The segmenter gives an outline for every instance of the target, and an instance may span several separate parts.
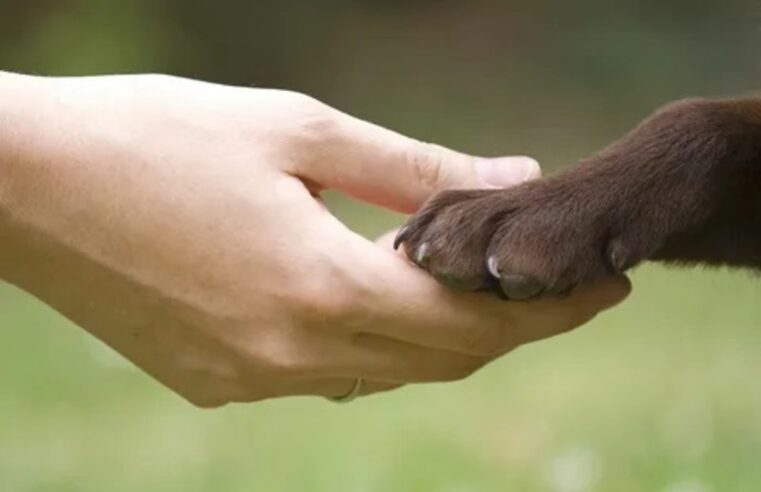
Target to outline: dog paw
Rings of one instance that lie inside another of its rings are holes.
[[[610,207],[593,195],[585,198],[577,186],[562,179],[547,179],[504,190],[447,191],[435,197],[401,229],[396,239],[395,247],[402,245],[411,260],[446,285],[461,290],[495,290],[506,299],[525,300],[540,296],[563,296],[579,284],[624,271],[638,262],[649,252],[648,244],[639,241],[632,228]],[[598,198],[611,193],[599,193]]]
[[[711,100],[693,99],[675,102],[660,109],[620,139],[578,165],[552,177],[501,190],[448,191],[435,196],[400,232],[396,241],[414,262],[451,287],[468,290],[494,289],[506,298],[519,300],[542,296],[560,296],[580,284],[622,272],[645,259],[688,264],[696,263],[753,266],[758,265],[758,240],[739,231],[756,229],[759,211],[748,204],[756,203],[761,126],[761,102],[754,100]]]

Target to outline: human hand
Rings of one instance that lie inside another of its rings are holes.
[[[41,299],[111,346],[167,386],[197,405],[206,406],[292,395],[339,396],[348,392],[358,377],[364,379],[363,395],[410,383],[460,379],[521,344],[569,330],[623,299],[630,288],[624,278],[581,289],[564,300],[510,303],[482,295],[450,292],[384,245],[375,244],[347,230],[315,197],[323,188],[334,188],[360,199],[404,212],[414,212],[430,194],[448,187],[486,187],[483,176],[501,187],[538,175],[537,165],[528,159],[480,160],[405,137],[339,112],[304,95],[284,91],[229,87],[164,76],[119,76],[58,79],[0,75],[0,83],[8,102],[0,105],[0,118],[11,131],[0,131],[0,276]]]

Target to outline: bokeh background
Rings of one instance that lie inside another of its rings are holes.
[[[304,397],[205,412],[191,407],[34,299],[0,283],[0,491],[144,492],[247,491],[538,491],[561,492],[610,491],[716,492],[761,490],[761,302],[761,282],[742,272],[669,270],[647,265],[633,274],[634,292],[628,302],[573,333],[520,349],[462,383],[413,387],[342,406]],[[751,0],[696,1],[432,0],[209,1],[193,0],[0,0],[0,68],[39,74],[76,75],[121,72],[164,72],[232,84],[282,87],[307,92],[343,110],[413,136],[477,154],[527,154],[537,157],[548,171],[567,165],[613,139],[664,101],[687,96],[731,95],[758,89],[761,72],[761,4]],[[371,237],[400,222],[402,217],[330,195],[330,205],[349,226]]]

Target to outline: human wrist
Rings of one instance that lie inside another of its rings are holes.
[[[24,215],[22,194],[27,195],[22,190],[33,190],[35,186],[33,180],[36,173],[30,171],[29,163],[37,158],[38,151],[36,147],[37,135],[42,129],[42,125],[49,120],[40,109],[45,105],[44,101],[49,99],[46,78],[0,71],[0,280],[10,280],[11,274],[10,270],[24,268],[19,263],[26,255],[18,255],[23,249],[24,242],[20,217]]]
[[[15,181],[20,169],[28,159],[29,154],[33,151],[33,145],[34,141],[28,131],[32,123],[45,121],[37,112],[37,108],[40,102],[42,77],[38,77],[0,71],[0,206],[5,214],[9,206],[7,201],[11,186]]]

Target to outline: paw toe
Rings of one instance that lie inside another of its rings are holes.
[[[545,286],[543,282],[533,277],[520,274],[503,274],[500,278],[500,285],[503,292],[506,297],[511,300],[527,300],[537,296],[544,290]]]
[[[639,245],[634,241],[619,236],[612,239],[608,243],[606,253],[608,263],[611,273],[617,274],[622,273],[638,263],[644,255],[640,250]]]
[[[497,257],[492,254],[487,260],[487,269],[492,276],[498,281],[502,296],[511,300],[526,300],[537,296],[543,292],[546,288],[546,284],[534,276],[501,271]]]
[[[446,286],[455,290],[468,291],[472,291],[484,289],[487,285],[487,283],[483,277],[471,275],[439,271],[433,271],[432,274],[439,282]]]

